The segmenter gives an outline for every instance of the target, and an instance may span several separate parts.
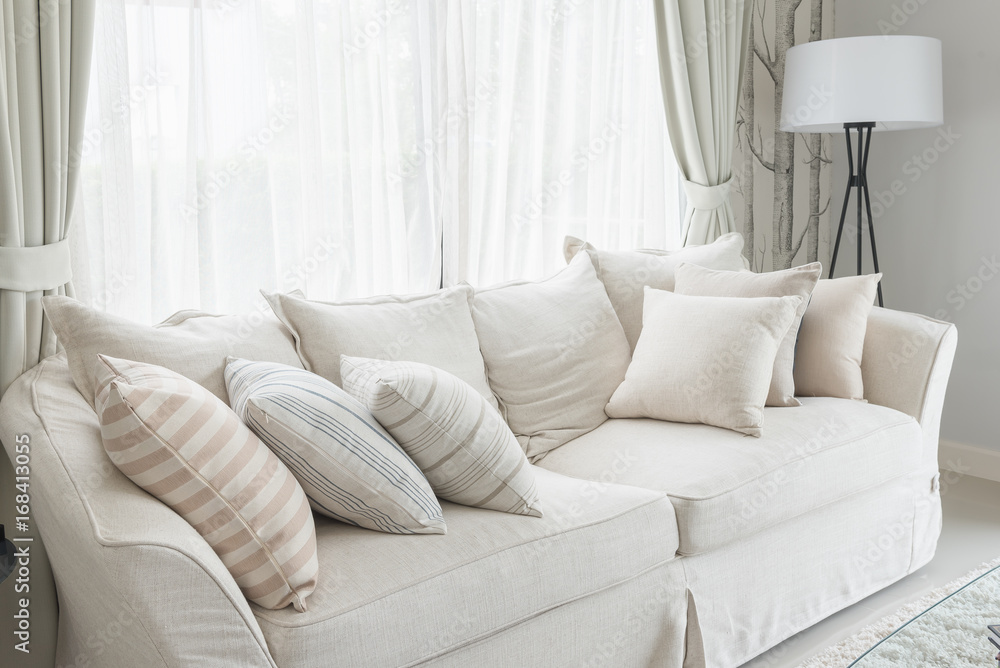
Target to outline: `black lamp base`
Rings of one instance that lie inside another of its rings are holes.
[[[844,123],[850,172],[828,278],[833,278],[846,217],[848,205],[852,189],[857,188],[857,274],[862,275],[862,243],[864,214],[867,214],[868,225],[874,270],[878,274],[879,268],[867,177],[867,164],[872,130],[875,126],[874,122]],[[857,129],[857,149],[858,159],[856,170],[852,150],[851,131]],[[877,286],[879,307],[883,306],[881,282]]]

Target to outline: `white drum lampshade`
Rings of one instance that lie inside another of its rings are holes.
[[[933,127],[943,124],[941,41],[935,38],[897,35],[893,36],[868,36],[821,40],[795,46],[787,50],[780,129],[787,132],[843,132],[845,123],[875,123],[874,131]]]

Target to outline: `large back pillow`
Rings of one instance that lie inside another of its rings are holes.
[[[473,303],[473,315],[491,386],[500,400],[510,427],[529,458],[535,462],[548,451],[599,426],[607,419],[603,407],[624,378],[630,359],[628,342],[595,268],[586,255],[581,255],[560,272],[539,282],[515,282],[477,291]]]
[[[99,354],[162,366],[198,383],[228,404],[224,372],[227,357],[231,355],[249,360],[270,361],[302,368],[291,335],[270,313],[253,312],[242,315],[213,315],[195,311],[183,311],[152,327],[92,309],[71,298],[60,296],[49,296],[42,299],[46,315],[66,353],[74,382],[87,401],[94,405],[96,376],[95,360]]]
[[[306,369],[323,377],[341,387],[341,355],[396,361],[420,362],[448,371],[471,385],[495,408],[497,403],[488,383],[469,304],[473,291],[469,285],[461,285],[429,294],[409,296],[383,296],[336,303],[311,301],[284,294],[265,294],[275,314],[293,333],[301,361]]]
[[[712,269],[734,271],[741,271],[747,268],[742,252],[744,241],[740,233],[730,233],[720,237],[711,244],[687,247],[674,251],[652,250],[600,251],[588,243],[573,237],[566,237],[564,244],[564,254],[568,263],[582,251],[589,255],[625,332],[630,349],[634,351],[642,326],[642,315],[645,286],[670,291],[674,289],[676,268],[682,263],[688,263]]]
[[[675,292],[682,295],[749,298],[795,296],[801,298],[791,325],[780,343],[774,362],[766,406],[797,406],[801,404],[795,397],[793,370],[796,343],[802,318],[821,273],[821,266],[819,261],[806,265],[785,270],[761,273],[724,271],[708,269],[683,262],[677,269]]]
[[[802,320],[795,355],[794,381],[798,396],[820,396],[864,400],[864,387],[861,365],[868,320],[882,273],[823,280],[818,282]]]

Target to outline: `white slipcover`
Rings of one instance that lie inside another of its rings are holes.
[[[919,425],[913,418],[895,410],[858,401],[827,398],[802,398],[802,406],[794,408],[765,408],[763,436],[753,439],[725,429],[703,425],[674,423],[648,419],[615,419],[549,453],[539,467],[587,480],[606,480],[668,493],[677,513],[681,555],[700,554],[742,539],[762,529],[861,491],[912,473],[920,467],[922,459],[922,439]],[[624,459],[630,464],[615,472],[611,468],[614,461]]]

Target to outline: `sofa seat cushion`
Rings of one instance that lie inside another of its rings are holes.
[[[537,489],[546,509],[543,518],[523,516],[441,502],[448,529],[447,535],[400,536],[376,532],[317,517],[320,575],[307,612],[274,611],[252,606],[276,665],[409,665],[489,636],[504,628],[564,604],[627,581],[672,558],[677,548],[676,520],[670,502],[662,493],[627,486],[595,484],[536,469]]]
[[[614,419],[549,453],[538,466],[581,479],[630,485],[665,492],[674,504],[680,533],[679,554],[688,555],[703,553],[829,503],[918,470],[921,461],[922,433],[914,418],[889,408],[852,400],[829,398],[801,398],[802,407],[765,409],[763,436],[753,439],[728,430],[702,425],[673,423],[647,419]]]

